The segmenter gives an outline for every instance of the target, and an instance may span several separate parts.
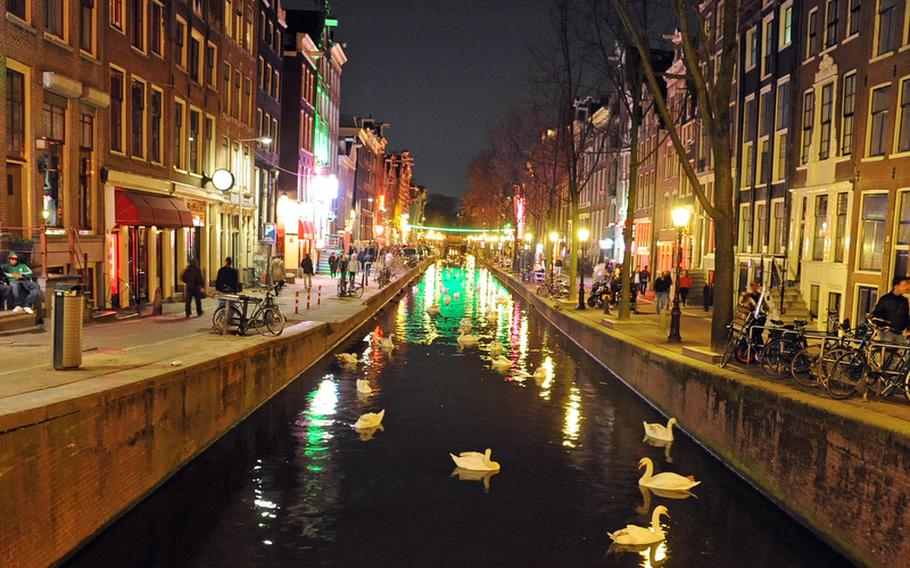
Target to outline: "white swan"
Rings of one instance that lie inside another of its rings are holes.
[[[453,299],[457,300],[460,299],[461,295],[460,292],[456,292],[452,294]]]
[[[547,369],[545,367],[541,366],[536,369],[535,370],[533,374],[534,378],[539,379],[543,379],[547,377],[548,373]]]
[[[371,386],[369,381],[365,379],[356,379],[356,389],[358,393],[365,394],[371,394],[372,392]]]
[[[355,429],[367,429],[376,428],[380,426],[384,416],[384,409],[378,413],[366,413],[360,416],[354,426]]]
[[[498,341],[492,341],[489,346],[489,352],[491,356],[497,356],[502,354],[504,350],[503,345]]]
[[[356,365],[358,361],[358,355],[354,353],[342,353],[340,354],[336,354],[336,358],[344,364],[349,365]]]
[[[374,436],[377,431],[383,431],[382,424],[377,427],[361,429],[357,429],[359,436],[360,440],[365,442],[371,440]]]
[[[432,316],[439,315],[440,311],[440,307],[439,305],[434,303],[430,306],[426,308],[426,313]]]
[[[483,454],[471,451],[467,452],[462,452],[457,456],[450,453],[450,455],[457,467],[465,470],[476,471],[500,471],[500,464],[491,460],[491,449],[487,448]]]
[[[460,320],[459,325],[459,330],[463,333],[470,333],[472,330],[472,324],[470,320],[466,317]]]
[[[672,429],[673,425],[677,423],[676,418],[670,418],[666,426],[658,423],[651,423],[643,422],[645,436],[653,440],[658,441],[672,442],[674,439]]]
[[[643,485],[651,489],[675,491],[687,491],[702,483],[691,477],[687,477],[671,472],[664,472],[653,475],[653,463],[649,458],[645,457],[640,460],[638,469],[645,468],[645,472],[639,480],[639,485]]]
[[[479,338],[475,336],[467,334],[461,334],[456,339],[457,343],[462,347],[471,347],[477,345],[479,341]]]
[[[513,364],[511,360],[501,355],[500,355],[493,358],[491,362],[493,367],[498,370],[502,370],[506,371],[512,368],[512,364]]]
[[[665,534],[660,524],[660,517],[665,516],[669,518],[668,510],[665,506],[661,505],[656,507],[652,513],[651,520],[651,526],[646,528],[635,525],[628,525],[624,528],[607,534],[615,543],[622,545],[646,545],[656,543],[665,540]]]
[[[395,347],[394,343],[391,337],[387,336],[388,337],[383,337],[380,341],[380,347],[386,351],[392,351]]]

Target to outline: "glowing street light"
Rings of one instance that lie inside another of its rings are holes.
[[[691,209],[687,207],[677,207],[671,211],[671,215],[673,223],[677,230],[677,248],[676,269],[675,288],[673,306],[671,314],[670,328],[668,338],[668,342],[681,342],[680,327],[681,313],[679,301],[679,283],[682,258],[682,240],[683,232],[689,223],[691,215]]]

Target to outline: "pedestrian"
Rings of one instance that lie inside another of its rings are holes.
[[[910,276],[896,276],[892,283],[892,290],[879,299],[872,313],[873,317],[886,321],[889,329],[881,332],[881,340],[886,342],[906,344],[910,326],[910,304],[904,294],[910,293]]]
[[[706,313],[709,309],[712,303],[712,299],[713,291],[711,286],[709,282],[706,282],[703,287],[703,309]]]
[[[301,271],[302,269],[304,287],[309,291],[312,285],[312,276],[314,272],[314,268],[312,259],[309,253],[307,254],[301,263]]]
[[[650,278],[650,273],[646,265],[638,273],[640,288],[642,294],[646,293],[648,287],[648,283]]]
[[[692,279],[687,270],[684,270],[681,275],[678,282],[680,297],[683,306],[687,306],[687,298],[690,290],[692,286]]]
[[[216,277],[215,289],[219,292],[233,294],[241,291],[242,287],[239,281],[239,273],[237,269],[232,266],[232,257],[226,257],[223,265],[219,270]]]
[[[348,273],[350,281],[351,289],[353,290],[356,280],[357,273],[361,272],[361,264],[358,258],[358,254],[352,254],[348,263],[347,268]]]
[[[275,287],[275,294],[278,295],[285,284],[285,269],[283,259],[281,256],[276,256],[271,260],[270,267],[270,276],[272,285]]]
[[[361,273],[361,286],[366,287],[368,283],[368,278],[372,263],[372,259],[370,255],[369,249],[363,249],[358,256],[358,259],[362,268]]]
[[[658,314],[667,309],[669,302],[669,295],[672,284],[672,280],[669,271],[665,271],[655,280],[654,285],[656,309],[656,313]]]
[[[29,314],[35,313],[33,308],[39,296],[40,288],[34,280],[34,272],[24,263],[19,261],[17,253],[13,252],[8,255],[8,262],[2,266],[3,274],[10,284],[10,292],[12,296],[14,305],[13,312],[19,312],[24,311]]]
[[[335,252],[332,252],[328,260],[329,267],[330,271],[330,277],[335,278],[337,273],[338,263],[338,257]]]
[[[181,280],[185,286],[184,297],[185,295],[185,315],[187,318],[191,316],[191,302],[195,299],[197,316],[203,316],[202,303],[202,299],[205,293],[205,284],[203,275],[196,263],[195,259],[191,258],[181,276]]]

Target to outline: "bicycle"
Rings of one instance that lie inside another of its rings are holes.
[[[796,354],[808,346],[808,342],[805,333],[806,321],[798,320],[786,325],[777,320],[770,320],[775,327],[769,329],[769,338],[761,352],[761,367],[763,372],[770,377],[780,379],[789,374],[792,361]]]
[[[734,357],[740,364],[746,364],[760,360],[762,350],[764,345],[757,338],[753,338],[753,329],[758,323],[753,311],[749,310],[746,312],[740,311],[738,316],[742,321],[741,325],[737,325],[736,320],[727,325],[728,331],[725,350],[721,358],[720,367],[725,368]]]
[[[536,292],[538,296],[545,298],[550,297],[557,298],[567,298],[569,295],[568,285],[561,279],[550,273],[547,276],[543,283],[538,287]]]
[[[885,397],[897,390],[902,390],[906,399],[910,400],[910,346],[871,340],[863,342],[860,348],[843,353],[836,362],[826,384],[829,395],[836,399],[844,399],[859,391],[867,398],[870,391],[875,398]],[[886,321],[867,316],[867,321],[875,332],[879,334],[890,329]]]
[[[227,325],[227,331],[232,331],[244,336],[248,330],[254,329],[261,335],[279,336],[282,332],[286,321],[275,300],[275,293],[276,285],[266,287],[264,298],[242,294],[232,295],[223,295],[222,298],[231,300],[230,302],[217,308],[213,314],[213,330],[218,334],[223,334]],[[252,314],[248,314],[250,305],[255,305]],[[231,309],[228,315],[228,305]]]
[[[351,283],[346,279],[340,279],[338,285],[337,296],[340,298],[344,298],[348,297],[353,298],[361,298],[364,293],[364,287],[356,282]]]
[[[865,324],[861,324],[852,329],[848,317],[839,325],[832,325],[832,314],[829,314],[828,326],[819,344],[810,345],[795,354],[790,366],[790,376],[798,384],[809,388],[824,387],[834,363],[846,352],[856,350],[856,345],[871,337],[873,331]],[[838,312],[834,312],[833,317],[836,321]]]

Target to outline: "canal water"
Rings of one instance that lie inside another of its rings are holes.
[[[642,423],[666,420],[497,282],[486,270],[471,265],[462,269],[431,266],[421,281],[336,352],[356,352],[360,361],[354,368],[327,357],[188,465],[69,561],[75,567],[133,566],[296,566],[448,566],[835,567],[849,564],[679,432],[669,450],[642,443]],[[669,499],[639,491],[637,463],[647,455],[659,471],[673,471],[702,480],[689,499]],[[652,508],[664,504],[672,517],[663,520],[667,541],[644,551],[616,551],[607,533],[629,524],[648,525]],[[489,448],[502,471],[483,477],[456,471],[448,453]],[[493,338],[503,343],[514,367],[506,373],[492,369],[486,346]],[[382,431],[360,432],[351,427],[362,413],[385,409]],[[461,318],[470,318],[481,346],[462,349],[456,343]],[[355,379],[368,379],[374,394],[365,397],[356,393]],[[391,335],[396,346],[390,354],[381,349],[380,337]],[[430,317],[425,309],[438,301],[442,314]],[[546,376],[532,376],[539,366],[547,370]]]

